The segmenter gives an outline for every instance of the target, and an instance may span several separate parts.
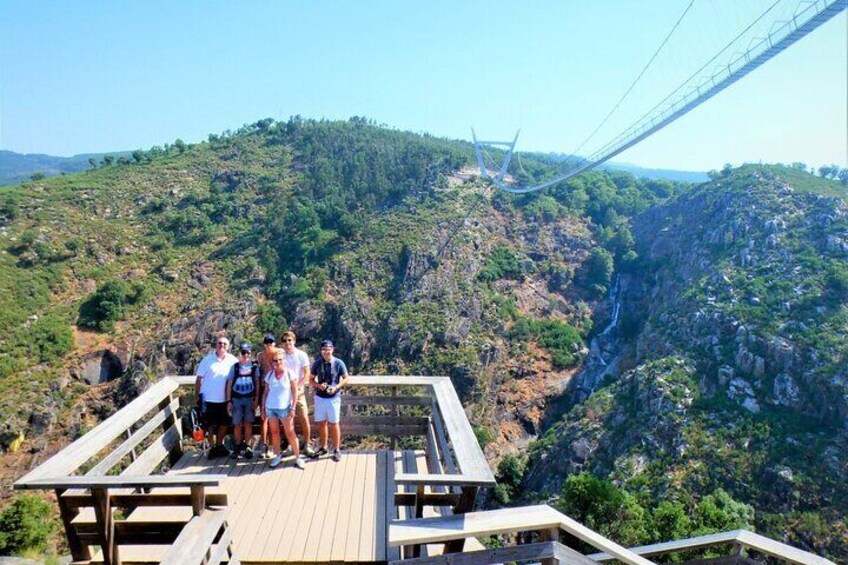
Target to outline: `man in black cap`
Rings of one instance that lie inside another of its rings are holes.
[[[340,441],[341,435],[340,431],[341,389],[347,383],[349,375],[345,363],[341,360],[333,356],[334,349],[333,342],[325,339],[321,344],[321,357],[314,362],[311,368],[310,383],[315,390],[314,407],[314,417],[319,436],[321,447],[316,453],[315,457],[328,453],[328,421],[333,444],[333,461],[341,460]]]
[[[259,405],[259,365],[252,360],[252,349],[250,343],[242,342],[239,348],[239,361],[234,364],[227,383],[226,393],[228,405],[228,412],[232,419],[236,448],[234,452],[235,456],[249,459],[254,456],[250,445],[252,440],[255,412]]]

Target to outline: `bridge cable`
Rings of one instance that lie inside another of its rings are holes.
[[[598,132],[618,109],[648,70],[659,54],[670,39],[694,4],[695,0],[690,0],[690,2],[659,46],[626,91],[597,127],[571,154],[560,166],[566,163],[580,151]]]
[[[632,129],[658,108],[664,104],[704,70],[726,51],[737,41],[742,37],[753,27],[758,23],[773,9],[783,0],[775,0],[768,9],[750,24],[726,45],[714,56],[690,76],[665,98],[648,111],[633,124],[627,131]],[[621,138],[624,134],[619,136]]]

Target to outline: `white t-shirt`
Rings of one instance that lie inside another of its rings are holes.
[[[202,377],[200,393],[202,394],[206,402],[211,402],[222,403],[226,401],[226,384],[233,365],[237,363],[238,359],[230,353],[226,353],[222,360],[218,358],[214,351],[203,358],[196,370],[196,375]]]
[[[275,370],[269,371],[264,379],[268,393],[265,403],[265,408],[282,409],[286,409],[291,407],[292,399],[292,386],[298,379],[298,375],[284,367],[283,375],[277,380]]]
[[[292,371],[296,376],[298,381],[297,385],[299,392],[303,392],[304,387],[306,380],[304,376],[303,367],[310,367],[310,360],[305,352],[295,347],[291,354],[285,352],[285,357],[284,366],[287,371]]]

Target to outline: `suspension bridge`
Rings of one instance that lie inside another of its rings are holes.
[[[582,158],[575,157],[576,151],[555,169],[559,174],[536,183],[522,186],[506,181],[519,133],[510,141],[483,141],[477,139],[476,132],[471,129],[479,169],[482,176],[507,192],[516,193],[535,192],[562,182],[607,161],[662,129],[738,81],[848,8],[848,0],[803,0],[789,20],[776,22],[765,36],[753,39],[743,52],[737,52],[706,75],[701,73],[712,64],[773,8],[778,0],[738,35],[715,56],[706,63],[670,94],[630,126],[599,149]],[[503,152],[503,158],[499,166],[489,152],[490,147]],[[695,1],[691,1],[683,15],[660,46],[662,48]],[[615,111],[636,83],[635,81],[604,121]],[[637,83],[647,69],[647,65],[637,78]],[[660,50],[649,60],[649,66]],[[487,161],[492,168],[490,173]],[[571,161],[576,161],[568,168]]]

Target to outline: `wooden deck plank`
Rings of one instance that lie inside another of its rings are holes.
[[[260,552],[251,552],[251,555],[261,556],[261,560],[275,560],[277,553],[281,535],[291,521],[295,523],[295,532],[299,531],[300,527],[299,521],[300,515],[299,509],[303,507],[303,502],[298,506],[298,497],[301,490],[307,491],[304,493],[308,498],[309,488],[315,468],[308,466],[302,471],[289,463],[283,471],[280,480],[283,484],[283,492],[276,513],[271,518],[275,525],[266,536]]]
[[[377,486],[376,467],[376,456],[369,456],[366,460],[366,465],[364,475],[364,487],[362,521],[359,544],[359,561],[370,561],[374,559],[376,554],[375,542],[376,538],[376,530],[375,525],[376,517],[376,502],[377,498],[376,493]]]
[[[364,486],[363,477],[365,470],[365,460],[367,456],[357,453],[356,456],[353,491],[351,499],[351,506],[350,519],[349,523],[352,527],[348,529],[345,547],[344,561],[357,561],[359,554],[359,542],[362,525],[362,503],[364,495]]]
[[[386,460],[388,456],[385,451],[376,452],[376,456],[375,513],[375,536],[374,559],[383,562],[386,558],[387,534],[386,523],[386,499],[387,469]]]
[[[306,535],[304,523],[306,511],[310,508],[315,509],[310,503],[313,490],[320,485],[321,478],[318,472],[319,468],[314,466],[310,467],[307,463],[307,468],[302,472],[307,475],[300,481],[292,507],[298,511],[290,517],[293,519],[287,519],[284,530],[279,536],[277,548],[273,553],[279,561],[289,561],[293,552],[293,547],[298,539]]]
[[[333,462],[332,468],[332,484],[328,491],[327,501],[324,507],[322,523],[316,526],[315,521],[318,515],[313,520],[313,524],[310,528],[308,544],[314,549],[314,559],[321,564],[329,561],[332,553],[333,544],[336,539],[337,530],[344,531],[346,523],[339,521],[342,514],[342,501],[343,489],[347,473],[346,472],[350,458],[346,455],[338,462]]]
[[[258,532],[263,525],[269,529],[273,524],[265,524],[265,519],[272,514],[276,515],[277,509],[270,506],[270,502],[273,498],[277,488],[281,488],[281,482],[287,470],[286,466],[271,468],[269,461],[263,460],[261,467],[249,475],[247,480],[251,483],[242,493],[241,497],[242,511],[239,521],[239,544],[235,553],[240,560],[251,561],[257,558],[263,549],[266,539],[259,537]]]
[[[244,560],[260,560],[263,554],[276,552],[277,537],[285,525],[277,520],[281,515],[284,520],[290,516],[282,512],[281,504],[292,481],[298,479],[297,470],[291,467],[289,458],[285,458],[279,467],[271,468],[270,461],[265,461],[263,468],[255,477],[249,477],[253,482],[252,488],[243,495],[245,514],[243,514],[239,531],[243,536],[240,548],[236,550],[239,557]],[[294,508],[289,508],[291,514]]]
[[[334,462],[329,456],[314,462],[325,466],[322,483],[312,490],[312,502],[315,507],[315,511],[309,524],[305,524],[304,538],[305,546],[303,560],[315,560],[322,544],[327,545],[332,539],[332,532],[335,526],[334,516],[337,505],[337,499],[330,498],[334,488],[338,488],[341,477],[336,475],[341,462]]]
[[[308,545],[307,541],[314,518],[319,510],[317,500],[323,490],[329,487],[328,478],[332,479],[332,470],[330,466],[334,463],[328,457],[310,463],[311,471],[315,475],[310,483],[310,487],[306,494],[306,500],[299,521],[297,533],[292,541],[290,551],[288,555],[288,561],[306,561],[311,549]]]
[[[246,478],[252,473],[257,465],[256,459],[242,462],[237,461],[233,466],[233,470],[230,474],[225,484],[229,502],[229,507],[228,528],[233,538],[233,550],[235,553],[236,539],[236,529],[239,529],[240,534],[238,537],[239,542],[244,539],[244,524],[241,518],[245,509],[245,502],[243,497],[244,491],[248,489],[252,486],[252,482]]]
[[[393,449],[392,451],[385,452],[385,460],[386,480],[384,496],[385,500],[384,504],[386,513],[384,526],[385,534],[385,557],[387,561],[396,559],[400,559],[400,549],[389,545],[389,525],[393,520],[397,519],[397,509],[394,503],[394,499],[396,491],[396,485],[394,480],[396,453]]]
[[[341,492],[338,498],[338,513],[328,561],[339,561],[344,559],[345,554],[348,530],[352,527],[352,501],[354,493],[354,486],[357,461],[356,452],[345,454],[343,461],[345,465]],[[320,555],[324,555],[323,551]]]

